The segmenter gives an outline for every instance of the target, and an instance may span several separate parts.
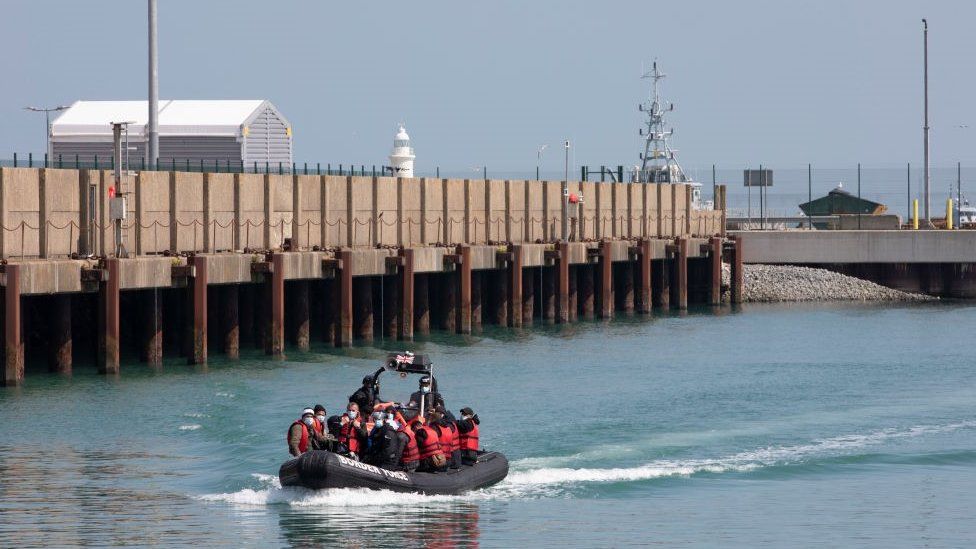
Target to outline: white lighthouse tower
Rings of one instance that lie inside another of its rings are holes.
[[[414,177],[414,161],[415,157],[413,148],[410,145],[410,139],[403,125],[401,123],[394,138],[394,144],[393,149],[389,157],[390,164],[394,176],[399,177]]]

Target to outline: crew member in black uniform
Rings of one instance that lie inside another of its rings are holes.
[[[419,386],[419,390],[411,394],[409,406],[419,410],[420,403],[422,395],[424,398],[424,406],[426,410],[422,411],[425,416],[432,410],[439,406],[444,406],[444,401],[441,395],[437,390],[437,381],[430,376],[424,376],[420,379]]]
[[[379,392],[380,387],[379,381],[372,376],[367,376],[363,378],[361,387],[349,397],[348,402],[355,402],[358,406],[360,413],[367,417],[373,412],[374,405],[378,402],[382,402]]]

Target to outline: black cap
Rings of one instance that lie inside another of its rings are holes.
[[[317,413],[321,411],[322,412],[327,412],[326,408],[322,405],[320,404],[316,404],[313,410]]]
[[[469,407],[465,407],[460,410],[460,411],[462,415],[466,415],[473,416],[474,414],[473,410]]]
[[[431,379],[430,376],[424,376],[420,379],[419,383],[422,384],[429,384],[431,383]]]

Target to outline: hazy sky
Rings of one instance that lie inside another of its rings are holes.
[[[159,0],[160,98],[267,98],[276,104],[294,125],[296,161],[381,164],[391,146],[395,123],[404,120],[414,142],[421,171],[436,165],[455,170],[485,165],[491,170],[534,170],[537,147],[549,143],[543,169],[562,170],[562,139],[573,140],[576,164],[631,164],[637,161],[639,116],[636,106],[647,93],[647,82],[637,78],[654,57],[668,74],[663,91],[675,104],[676,145],[684,165],[737,167],[749,164],[847,166],[859,161],[878,167],[922,161],[922,16],[930,22],[930,88],[933,163],[976,163],[973,56],[976,51],[975,2],[837,1],[658,2],[642,1],[339,2],[318,0]],[[51,105],[82,99],[144,99],[146,95],[146,0],[1,0],[0,13],[0,157],[44,149],[42,116],[22,111],[24,104]]]

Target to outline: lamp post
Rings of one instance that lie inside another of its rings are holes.
[[[545,150],[550,145],[546,144],[542,144],[537,150],[537,157],[536,176],[536,180],[540,180],[540,167],[542,155]]]
[[[159,145],[158,138],[158,68],[157,45],[157,15],[156,0],[148,0],[148,63],[149,67],[148,74],[148,100],[147,155],[147,162],[151,169],[155,169],[158,164]]]
[[[562,218],[561,229],[562,241],[568,241],[568,218],[569,208],[568,203],[569,199],[568,180],[569,150],[570,152],[570,140],[565,140],[565,168],[564,179],[562,183]]]
[[[45,137],[46,151],[49,156],[51,154],[50,143],[50,133],[51,129],[50,120],[50,112],[59,112],[68,109],[69,107],[65,105],[60,105],[55,107],[38,107],[28,106],[23,108],[26,110],[32,112],[43,112],[45,115],[45,130],[46,134]]]
[[[923,79],[924,83],[924,123],[923,127],[924,141],[924,214],[927,226],[931,226],[930,209],[930,169],[929,158],[930,154],[929,139],[928,96],[928,33],[927,20],[922,18],[923,28],[923,66],[924,75]]]

